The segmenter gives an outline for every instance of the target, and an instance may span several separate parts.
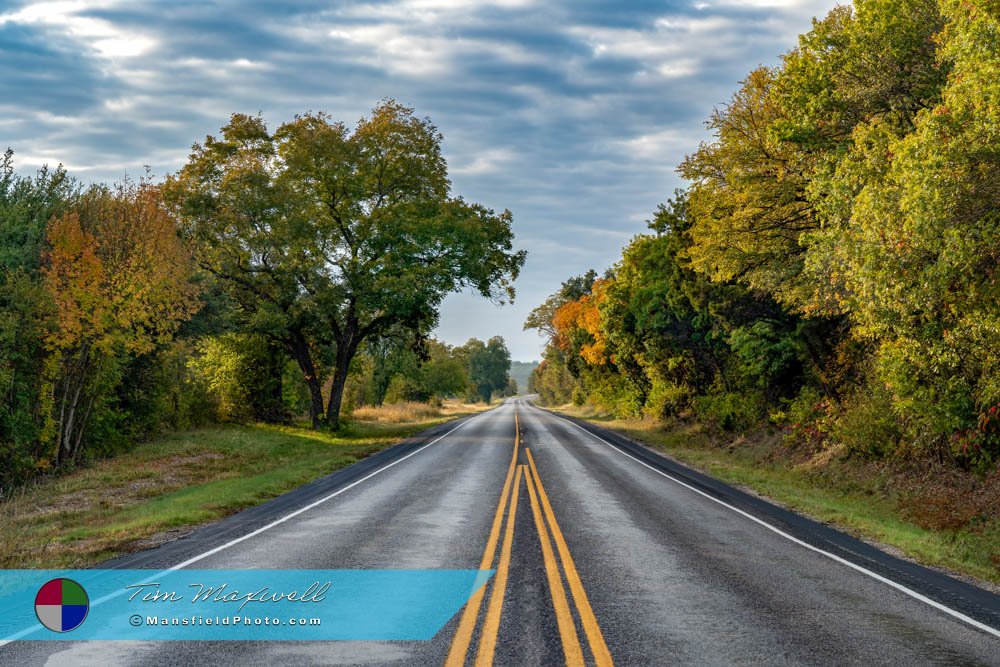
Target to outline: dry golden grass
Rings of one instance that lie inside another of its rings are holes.
[[[414,402],[403,402],[394,404],[385,404],[381,406],[365,406],[356,408],[351,415],[351,420],[356,421],[386,423],[400,423],[438,417],[442,415],[440,409],[430,404]]]
[[[419,421],[446,416],[454,416],[480,411],[490,407],[482,404],[467,404],[454,401],[446,401],[440,406],[426,403],[414,402],[404,402],[379,406],[365,406],[357,408],[351,414],[351,421],[397,424]]]
[[[452,417],[481,412],[492,408],[499,404],[496,400],[489,405],[481,403],[466,403],[458,400],[450,399],[444,401],[440,410],[442,415]]]

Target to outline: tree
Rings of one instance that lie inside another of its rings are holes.
[[[470,385],[476,395],[488,404],[491,400],[494,392],[502,391],[507,388],[509,379],[509,371],[511,363],[510,354],[502,337],[494,336],[486,343],[474,338],[470,340],[461,348],[467,360]]]
[[[759,68],[750,73],[728,105],[714,111],[708,124],[717,136],[685,159],[679,170],[692,183],[690,194],[693,245],[690,250],[693,267],[717,281],[734,280],[768,294],[789,309],[815,318],[844,315],[843,291],[832,254],[839,243],[859,185],[855,171],[878,157],[878,146],[870,145],[868,127],[875,126],[892,137],[911,131],[916,114],[936,104],[948,70],[935,57],[935,36],[942,24],[937,0],[856,0],[854,8],[838,7],[800,38],[798,47],[785,55],[779,68]]]
[[[0,160],[0,385],[3,389],[0,399],[0,487],[25,478],[35,471],[50,465],[42,450],[40,432],[48,416],[44,386],[40,381],[46,360],[45,338],[55,325],[54,307],[39,275],[46,225],[52,216],[61,214],[78,194],[78,187],[62,168],[53,169],[43,168],[32,177],[18,176],[14,170],[13,150],[8,149]]]
[[[297,362],[310,389],[312,424],[337,426],[350,363],[364,341],[399,327],[426,332],[436,320],[438,307],[446,294],[468,287],[493,300],[513,299],[513,284],[527,253],[513,250],[510,211],[499,213],[450,195],[446,165],[440,149],[441,135],[428,119],[415,118],[412,110],[388,99],[351,131],[323,113],[302,115],[270,134],[261,118],[235,114],[218,139],[210,137],[195,146],[187,165],[164,186],[183,229],[199,246],[199,264],[227,285],[242,310],[246,328],[279,341]],[[324,411],[322,390],[324,374],[330,378],[331,388]]]
[[[717,134],[717,141],[700,145],[696,153],[687,157],[678,171],[691,182],[689,206],[693,222],[690,232],[695,242],[689,251],[693,267],[719,282],[735,280],[772,295],[787,306],[800,307],[808,300],[809,286],[802,282],[803,253],[799,241],[802,234],[817,227],[812,208],[805,196],[809,169],[796,145],[781,140],[769,129],[785,116],[772,93],[779,75],[778,70],[762,67],[750,73],[727,107],[714,111],[708,125]]]
[[[607,352],[607,340],[601,327],[600,314],[600,306],[606,300],[608,287],[614,281],[598,279],[592,285],[590,293],[581,296],[575,300],[567,301],[556,310],[553,316],[552,325],[555,332],[555,342],[558,348],[572,357],[579,357],[584,362],[593,366],[602,365],[610,361]]]
[[[951,73],[938,105],[917,115],[913,132],[899,138],[882,136],[873,146],[880,149],[870,161],[849,225],[852,233],[839,250],[858,333],[877,346],[880,376],[893,393],[897,409],[915,426],[917,440],[927,445],[941,445],[953,433],[978,427],[1000,401],[1000,277],[997,267],[1000,256],[1000,134],[1000,17],[981,10],[982,3],[947,0],[941,3],[949,22],[941,38],[940,58]],[[979,454],[1000,458],[1000,437]]]
[[[552,351],[552,346],[546,348],[545,358],[530,374],[528,384],[529,392],[538,394],[541,403],[547,405],[562,405],[569,402],[573,397],[573,392],[577,385],[575,379],[569,373],[564,364],[548,359]]]
[[[575,302],[591,293],[598,276],[597,272],[591,269],[582,275],[573,277],[563,282],[558,291],[548,297],[545,302],[532,310],[524,324],[524,330],[535,329],[545,336],[546,340],[544,358],[540,365],[531,372],[528,384],[529,390],[538,393],[543,404],[560,405],[569,401],[579,384],[579,373],[577,357],[563,351],[557,341],[559,334],[556,324],[556,315],[566,304]]]
[[[581,276],[577,276],[563,282],[559,290],[553,294],[542,304],[533,309],[527,318],[523,326],[523,330],[536,329],[551,341],[556,335],[553,320],[556,312],[561,306],[570,301],[574,301],[585,295],[590,294],[593,285],[597,277],[597,272],[591,269]]]
[[[189,253],[178,236],[175,225],[160,205],[159,191],[147,183],[124,182],[113,189],[97,186],[89,190],[72,211],[52,220],[47,231],[48,249],[43,270],[45,287],[55,305],[56,327],[46,333],[45,342],[50,354],[47,376],[54,389],[53,426],[57,463],[76,460],[82,450],[89,419],[113,387],[125,360],[150,353],[159,345],[168,341],[181,322],[191,317],[198,308],[197,287],[191,280],[192,265]]]
[[[396,337],[389,335],[371,337],[365,342],[365,351],[371,360],[371,371],[370,386],[372,403],[377,406],[381,406],[385,400],[388,389],[393,378],[414,353]]]
[[[377,391],[383,381],[386,386],[382,391],[385,398],[391,401],[405,400],[426,402],[461,395],[468,385],[468,371],[463,353],[435,339],[425,339],[417,350],[412,347],[398,347],[390,359],[392,363],[386,366],[385,374],[374,373],[372,380]]]
[[[459,396],[469,383],[469,370],[463,362],[460,354],[453,348],[436,340],[428,340],[426,358],[422,360],[417,373],[423,391],[423,400]]]

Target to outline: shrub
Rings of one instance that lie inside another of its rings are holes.
[[[726,431],[734,432],[747,430],[754,426],[762,416],[763,399],[760,394],[753,392],[746,392],[738,393],[727,392],[696,397],[693,403],[695,413],[700,420]]]
[[[782,417],[785,421],[786,445],[804,445],[817,450],[824,446],[833,423],[831,403],[813,387],[807,386],[802,388],[794,398],[787,402],[786,410],[772,415],[772,422]]]
[[[989,470],[1000,457],[1000,402],[982,411],[978,418],[976,427],[962,430],[952,435],[952,452],[957,461],[966,468],[982,472]]]
[[[647,395],[643,410],[646,415],[656,419],[662,419],[678,415],[690,402],[690,392],[688,387],[676,384],[660,378],[654,378],[652,385]]]
[[[884,388],[876,387],[860,392],[847,401],[842,412],[832,428],[832,436],[836,441],[844,445],[850,453],[871,457],[881,457],[895,453],[898,449],[902,435],[900,421],[893,409],[892,398]]]

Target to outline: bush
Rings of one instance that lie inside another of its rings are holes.
[[[753,392],[734,393],[728,392],[719,394],[712,394],[695,398],[693,402],[693,407],[698,418],[704,422],[726,431],[734,432],[747,430],[753,427],[761,418],[764,401],[760,394]]]
[[[643,410],[646,415],[656,419],[662,419],[678,415],[690,402],[690,392],[688,387],[680,385],[658,378],[654,378],[652,385],[647,395]]]
[[[996,460],[1000,460],[1000,402],[987,408],[979,414],[976,427],[962,430],[952,435],[952,453],[954,457],[964,468],[984,472],[990,469]]]
[[[898,450],[902,434],[899,420],[893,409],[892,398],[884,388],[874,388],[868,391],[859,392],[846,403],[841,414],[834,424],[831,435],[839,443],[843,444],[849,452],[869,457],[883,457]]]
[[[833,423],[832,404],[818,391],[813,387],[807,386],[802,388],[796,396],[787,402],[785,410],[771,414],[771,422],[782,423],[786,436],[786,445],[803,445],[816,450],[824,448]]]
[[[208,391],[217,420],[225,422],[244,422],[254,420],[279,423],[288,420],[288,404],[294,405],[298,398],[294,392],[284,392],[283,383],[289,365],[284,352],[262,337],[242,334],[226,334],[221,336],[204,338],[197,344],[197,353],[189,359],[188,365],[196,385]]]
[[[590,396],[591,401],[600,407],[609,411],[617,418],[624,419],[640,416],[642,412],[644,397],[639,388],[626,376],[601,370],[597,370],[588,372],[583,385],[591,387]]]
[[[390,404],[399,403],[422,403],[429,397],[427,393],[416,379],[400,375],[396,375],[391,380],[385,395],[385,402]]]

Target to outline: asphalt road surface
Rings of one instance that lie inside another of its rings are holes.
[[[447,424],[256,508],[241,513],[161,547],[112,561],[103,567],[162,568],[180,565],[202,568],[496,568],[496,576],[430,642],[12,642],[0,648],[2,665],[174,665],[449,664],[558,665],[789,664],[1000,665],[1000,596],[893,557],[845,535],[705,477],[609,432],[558,417],[516,398],[489,412]]]

